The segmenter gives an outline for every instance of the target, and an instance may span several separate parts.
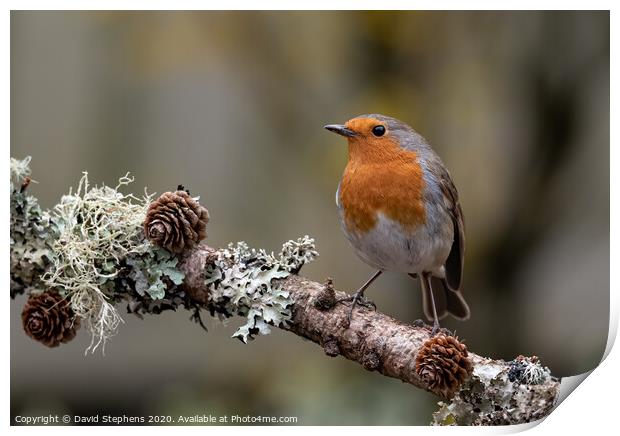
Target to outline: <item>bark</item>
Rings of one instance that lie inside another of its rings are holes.
[[[419,321],[414,325],[408,325],[384,314],[361,306],[356,307],[350,326],[348,322],[349,307],[341,303],[335,304],[337,299],[346,297],[345,293],[334,290],[330,279],[324,285],[298,275],[291,275],[280,282],[283,288],[289,292],[294,302],[292,319],[289,325],[281,328],[317,343],[329,357],[341,356],[358,363],[368,371],[377,371],[385,376],[392,377],[442,396],[440,392],[430,386],[428,381],[420,377],[416,369],[416,356],[431,336],[431,327]],[[549,374],[548,369],[539,365],[537,358],[520,357],[510,362],[488,358],[469,352],[468,356],[473,366],[472,376],[460,386],[459,391],[450,396],[449,401],[440,403],[441,408],[434,414],[433,424],[483,425],[524,423],[543,418],[552,410],[559,393],[560,381]],[[205,267],[217,256],[217,251],[204,245],[186,255],[180,267],[185,273],[185,290],[197,301],[206,306],[209,301],[209,293],[203,284]]]

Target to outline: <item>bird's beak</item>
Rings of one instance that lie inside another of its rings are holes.
[[[347,128],[343,125],[333,124],[328,124],[330,125],[325,125],[324,128],[330,131],[346,137],[352,137],[356,135],[356,132]]]

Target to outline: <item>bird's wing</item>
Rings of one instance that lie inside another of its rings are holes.
[[[450,289],[454,291],[460,290],[462,281],[464,262],[465,239],[464,230],[464,219],[458,196],[457,190],[447,170],[443,170],[441,175],[440,182],[441,188],[449,203],[448,208],[449,213],[452,219],[454,230],[454,238],[450,253],[446,261],[445,267],[446,281]]]

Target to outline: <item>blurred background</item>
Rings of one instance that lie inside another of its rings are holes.
[[[343,122],[361,113],[385,113],[407,122],[428,139],[446,163],[459,190],[466,221],[465,295],[473,312],[469,322],[445,321],[476,353],[509,360],[519,354],[539,356],[557,377],[590,371],[601,359],[607,338],[609,306],[609,13],[599,12],[11,12],[11,156],[33,156],[34,193],[45,207],[52,207],[86,169],[93,181],[114,185],[129,170],[135,177],[132,192],[163,192],[183,183],[211,212],[207,244],[217,247],[242,239],[254,246],[278,251],[283,241],[308,234],[315,238],[321,256],[301,273],[319,282],[332,276],[338,289],[356,290],[373,271],[357,258],[340,231],[334,195],[348,156],[344,139],[323,130],[323,124]],[[11,303],[11,414],[185,414],[297,416],[300,425],[427,424],[436,408],[437,397],[339,358],[328,358],[317,345],[278,330],[247,345],[229,338],[241,321],[233,318],[225,326],[210,318],[208,334],[189,320],[189,312],[169,313],[140,320],[126,313],[118,335],[106,346],[106,355],[83,355],[90,338],[85,329],[69,344],[50,350],[27,338],[20,326],[24,296]],[[423,316],[419,284],[403,275],[384,274],[368,292],[381,311],[408,323]]]

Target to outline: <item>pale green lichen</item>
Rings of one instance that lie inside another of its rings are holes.
[[[22,183],[25,178],[30,176],[31,174],[30,164],[31,160],[31,156],[28,156],[21,160],[11,157],[10,160],[10,168],[11,184],[11,188]]]
[[[532,385],[545,383],[551,376],[551,373],[548,367],[545,367],[540,364],[538,357],[528,357],[520,356],[520,357],[511,362],[511,370],[509,374],[511,381],[517,380],[521,383],[531,384]]]
[[[552,409],[558,394],[557,390],[541,388],[542,384],[550,382],[552,378],[549,369],[541,366],[537,359],[521,357],[507,364],[503,364],[492,362],[476,365],[471,378],[460,390],[450,402],[439,402],[440,409],[433,414],[432,425],[504,425],[525,423],[544,418]]]
[[[130,299],[127,291],[133,289],[141,296],[147,294],[150,299],[162,299],[170,286],[164,280],[165,276],[173,286],[182,283],[184,276],[176,267],[178,260],[169,252],[152,246],[144,236],[143,219],[153,196],[145,193],[141,198],[120,192],[119,189],[134,181],[127,175],[121,178],[115,188],[104,186],[90,186],[87,173],[84,173],[74,193],[72,189],[53,210],[58,235],[53,244],[52,265],[44,275],[43,280],[49,288],[55,288],[68,297],[76,315],[85,320],[93,339],[86,351],[95,351],[99,345],[105,346],[106,341],[115,334],[122,319],[110,300]]]
[[[11,158],[10,169],[11,176],[10,187],[11,192],[10,201],[10,260],[11,280],[10,285],[11,297],[26,292],[40,291],[41,286],[40,277],[48,268],[52,254],[52,243],[56,236],[56,227],[48,212],[41,209],[36,198],[28,194],[26,188],[29,182],[30,170],[29,165],[31,158],[27,157],[22,160]]]
[[[127,264],[132,267],[128,277],[134,281],[134,290],[141,296],[147,295],[154,300],[164,299],[168,287],[163,278],[167,277],[174,285],[181,285],[185,275],[177,268],[178,260],[173,254],[162,248],[156,248],[138,256],[130,256],[127,260]]]
[[[107,284],[113,281],[119,273],[121,262],[132,254],[143,254],[151,248],[143,236],[142,222],[151,197],[146,194],[141,198],[119,192],[119,188],[133,182],[127,175],[121,178],[116,188],[105,186],[89,186],[88,173],[84,172],[75,191],[63,196],[59,204],[53,209],[58,231],[58,236],[53,245],[52,266],[43,278],[48,287],[57,289],[69,298],[74,312],[85,321],[93,338],[87,350],[93,351],[100,345],[105,346],[105,342],[116,333],[116,329],[122,320],[117,310],[108,301],[110,295],[105,292]]]
[[[184,307],[193,312],[192,319],[204,327],[200,315],[201,306],[187,294],[181,285],[186,276],[178,267],[178,259],[174,254],[150,244],[143,233],[143,219],[153,196],[146,194],[140,198],[119,191],[133,180],[126,175],[115,188],[91,185],[85,172],[75,191],[71,190],[51,212],[41,210],[35,198],[24,193],[30,174],[30,158],[20,160],[11,159],[11,292],[42,292],[48,289],[56,289],[70,301],[72,308],[90,331],[92,339],[86,352],[102,348],[123,321],[113,304],[128,301],[128,311],[139,316]],[[244,243],[232,244],[225,250],[221,250],[215,263],[207,272],[210,297],[208,308],[223,317],[243,315],[248,320],[232,335],[246,342],[256,334],[268,334],[272,325],[283,326],[290,320],[292,301],[288,292],[282,288],[278,280],[298,272],[302,266],[317,257],[313,239],[306,237],[286,242],[278,255],[251,249]]]
[[[287,241],[278,255],[261,250],[250,249],[246,243],[229,244],[228,248],[219,252],[218,257],[207,269],[206,274],[211,304],[222,317],[236,315],[246,316],[247,321],[232,335],[245,343],[256,334],[269,334],[271,325],[284,326],[290,320],[292,301],[288,292],[282,288],[278,280],[298,271],[306,263],[310,262],[318,255],[312,238],[306,236],[295,241]]]

